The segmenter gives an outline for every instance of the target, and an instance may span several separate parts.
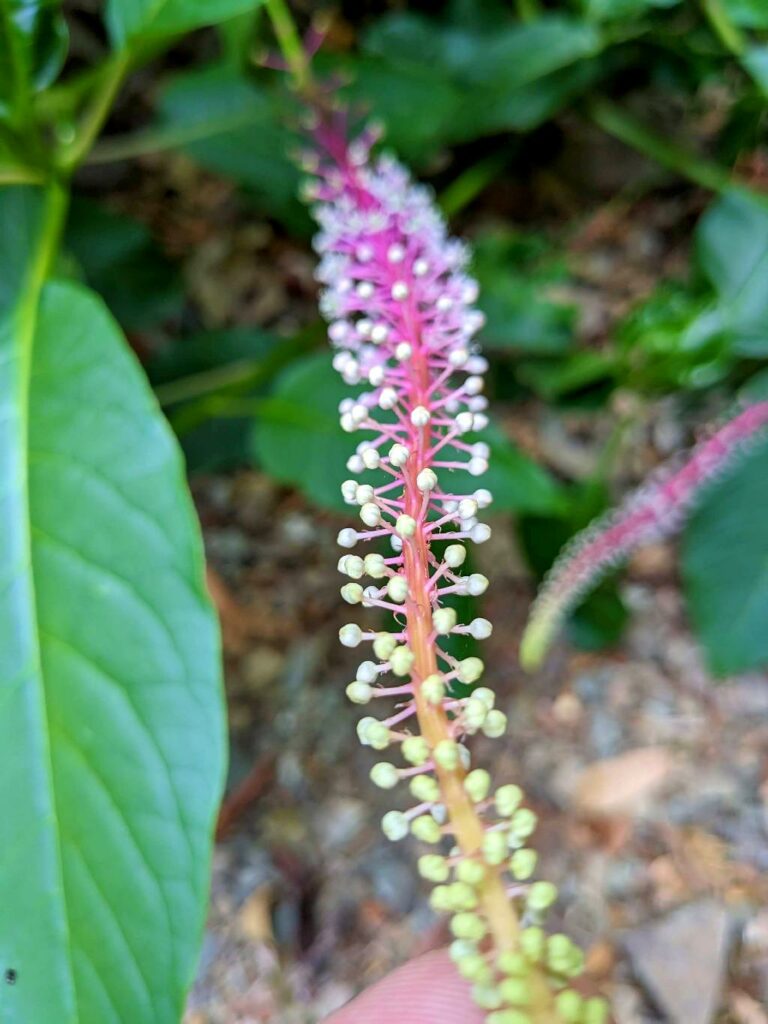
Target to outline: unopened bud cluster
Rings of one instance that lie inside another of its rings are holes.
[[[373,782],[387,791],[401,784],[411,795],[411,806],[386,812],[381,827],[391,841],[413,836],[429,848],[418,860],[420,875],[433,884],[431,906],[451,915],[451,954],[461,974],[471,982],[477,1004],[488,1011],[488,1024],[530,1024],[544,1020],[600,1024],[605,1018],[604,1003],[582,999],[567,983],[581,968],[581,954],[563,934],[546,937],[539,925],[558,893],[549,882],[533,881],[537,856],[527,843],[537,824],[517,785],[494,787],[487,771],[472,766],[466,739],[478,732],[492,738],[504,736],[507,722],[490,689],[480,684],[484,665],[479,657],[454,658],[443,639],[458,634],[481,640],[491,636],[492,624],[481,616],[462,623],[448,600],[453,595],[483,595],[489,583],[483,574],[465,570],[468,542],[484,543],[492,531],[481,519],[493,496],[475,481],[488,467],[489,447],[477,435],[487,424],[483,379],[486,364],[473,339],[484,318],[474,307],[478,286],[465,272],[465,246],[449,238],[427,190],[411,183],[405,170],[389,157],[370,158],[374,132],[367,131],[348,146],[332,115],[313,125],[314,150],[305,157],[305,169],[315,175],[305,189],[321,229],[315,240],[321,259],[317,275],[324,288],[320,308],[329,320],[335,367],[353,391],[339,408],[342,429],[361,438],[350,457],[342,494],[360,522],[341,531],[339,570],[347,579],[340,592],[346,603],[393,613],[396,627],[382,632],[351,622],[340,629],[341,643],[366,651],[346,692],[351,702],[366,707],[356,729],[361,743],[384,756],[370,769]],[[506,930],[493,906],[508,901]],[[394,699],[394,709],[378,713],[380,702]]]

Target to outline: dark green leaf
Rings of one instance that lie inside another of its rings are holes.
[[[474,242],[473,271],[480,285],[479,305],[487,319],[483,334],[483,344],[488,348],[509,348],[532,353],[562,353],[571,343],[577,309],[554,295],[555,289],[568,281],[567,269],[545,240],[533,234],[526,235],[507,231],[495,231],[479,236]]]
[[[16,984],[0,984],[0,1019],[11,1024],[178,1023],[193,974],[205,913],[213,825],[222,784],[224,739],[217,625],[204,587],[202,548],[178,450],[129,349],[102,303],[78,285],[54,283],[45,286],[38,311],[25,305],[6,324],[0,340],[0,477],[2,481],[2,595],[0,599],[0,674],[4,681],[0,717],[0,739],[5,761],[0,791],[0,883],[2,968],[16,971]]]
[[[720,674],[744,671],[768,665],[768,513],[768,443],[763,441],[705,496],[684,533],[682,549],[682,565],[686,596],[692,621],[705,647],[713,670]]]
[[[218,23],[228,19],[254,10],[263,0],[217,0],[216,4],[208,0],[107,0],[106,19],[111,39],[115,48],[122,48],[135,38],[153,38],[181,34],[204,26]]]
[[[146,329],[180,313],[184,302],[182,283],[178,272],[160,253],[145,226],[89,200],[79,199],[73,202],[64,243],[77,260],[88,283],[101,294],[125,330]]]
[[[768,29],[768,7],[763,0],[721,0],[728,17],[733,23],[741,27],[759,29]]]
[[[490,444],[491,452],[488,471],[482,478],[480,485],[489,489],[494,496],[493,511],[508,511],[538,513],[552,512],[562,507],[563,491],[548,471],[521,452],[498,428],[492,425],[478,437]]]
[[[260,207],[271,216],[284,221],[293,229],[306,233],[310,220],[298,200],[299,172],[288,156],[297,143],[286,127],[287,116],[267,90],[257,88],[230,66],[218,65],[177,75],[166,84],[159,97],[158,111],[161,128],[180,137],[180,147],[203,166],[245,185]]]
[[[53,82],[62,66],[67,52],[68,35],[59,0],[0,0],[0,113],[11,117],[16,113],[28,117],[28,103],[30,96]]]

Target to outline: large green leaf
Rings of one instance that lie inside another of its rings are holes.
[[[17,299],[38,234],[43,211],[42,192],[40,188],[28,186],[13,186],[0,188],[0,258],[0,315],[9,310]]]
[[[135,38],[149,38],[175,35],[208,25],[212,25],[256,9],[263,0],[218,0],[214,3],[209,0],[107,0],[106,18],[112,43],[117,47],[122,47]]]
[[[768,664],[768,457],[768,443],[762,442],[706,496],[685,531],[682,549],[682,567],[688,606],[694,625],[706,648],[713,671],[722,674],[747,670]]]
[[[177,1024],[194,968],[205,910],[212,827],[222,783],[224,748],[217,627],[203,584],[201,543],[177,447],[120,332],[100,300],[76,284],[49,283],[38,305],[27,300],[6,323],[0,339],[0,527],[3,536],[0,605],[0,743],[5,761],[0,788],[0,969],[16,982],[0,985],[0,1021],[12,1024]]]
[[[0,79],[0,114],[12,115],[16,112],[26,116],[29,96],[50,84],[59,72],[66,55],[68,35],[59,0],[0,0]]]

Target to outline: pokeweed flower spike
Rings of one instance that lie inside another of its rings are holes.
[[[332,364],[356,393],[340,402],[341,425],[350,435],[363,433],[347,464],[351,476],[341,487],[347,504],[357,507],[361,525],[341,530],[339,570],[350,579],[340,590],[348,604],[392,612],[400,626],[388,632],[349,623],[340,630],[341,643],[353,649],[365,645],[373,652],[361,662],[346,692],[354,703],[371,707],[394,697],[394,710],[362,716],[357,728],[361,743],[387,755],[371,769],[372,782],[387,790],[402,782],[413,798],[410,808],[389,810],[382,820],[383,831],[393,842],[411,834],[428,846],[418,862],[419,874],[432,883],[431,906],[451,914],[451,955],[491,1024],[600,1024],[608,1014],[603,999],[582,997],[568,982],[581,970],[582,954],[565,935],[546,936],[539,925],[558,893],[550,882],[533,880],[537,855],[527,844],[537,821],[516,785],[493,787],[489,772],[473,765],[464,740],[477,732],[501,738],[508,723],[485,685],[460,698],[451,694],[451,683],[477,684],[484,670],[479,657],[456,659],[444,649],[443,638],[456,633],[487,639],[492,624],[480,616],[462,624],[446,601],[449,595],[482,595],[489,583],[483,574],[462,572],[468,542],[483,543],[491,530],[478,516],[491,504],[491,493],[475,483],[488,466],[489,447],[471,436],[487,424],[483,377],[487,364],[473,339],[484,318],[474,307],[478,288],[465,271],[467,249],[450,238],[426,188],[413,184],[404,168],[391,157],[370,153],[378,133],[370,126],[348,143],[344,113],[319,110],[312,115],[312,149],[302,157],[303,168],[313,176],[303,189],[321,229],[314,242],[321,258],[316,276],[324,287],[320,304],[336,351]],[[354,479],[365,471],[374,471],[373,484]]]
[[[561,622],[582,595],[609,569],[625,558],[637,547],[669,535],[681,526],[702,488],[725,469],[759,437],[768,425],[768,401],[762,401],[749,406],[696,446],[682,466],[663,467],[650,481],[628,497],[618,509],[609,513],[577,536],[568,544],[551,569],[533,606],[521,644],[520,659],[525,669],[534,669],[540,664]]]

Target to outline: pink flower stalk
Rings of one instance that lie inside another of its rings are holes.
[[[344,646],[371,645],[372,658],[362,661],[346,692],[353,702],[367,706],[394,697],[395,711],[361,718],[357,731],[362,744],[395,755],[372,766],[371,779],[385,790],[405,781],[416,803],[406,810],[390,810],[381,821],[386,836],[397,841],[410,833],[433,849],[418,860],[421,876],[437,884],[430,897],[433,908],[451,913],[452,954],[460,972],[473,983],[477,1004],[490,1011],[487,1024],[605,1020],[602,1000],[585,1000],[566,983],[579,969],[580,953],[564,935],[546,938],[537,923],[557,894],[549,882],[530,882],[537,856],[525,845],[537,821],[513,784],[492,790],[489,772],[472,766],[465,739],[477,732],[497,738],[506,731],[506,716],[494,706],[494,692],[480,686],[468,698],[451,695],[451,683],[476,684],[484,669],[480,658],[455,659],[445,650],[441,639],[455,633],[488,638],[492,625],[482,616],[462,625],[446,600],[451,594],[482,595],[489,581],[479,573],[462,574],[467,542],[483,543],[491,530],[477,515],[491,504],[491,494],[474,482],[487,469],[488,446],[471,436],[488,424],[482,377],[487,365],[473,340],[484,319],[474,307],[478,285],[466,274],[467,250],[448,236],[428,190],[411,182],[406,171],[391,157],[370,155],[377,133],[369,128],[348,145],[344,115],[321,112],[311,125],[315,148],[303,158],[304,168],[315,176],[305,189],[321,229],[314,242],[321,257],[317,275],[324,288],[321,305],[336,352],[332,363],[349,385],[362,390],[340,403],[341,426],[350,433],[365,433],[347,464],[352,477],[374,470],[373,482],[345,481],[341,490],[348,504],[358,507],[362,525],[341,530],[338,541],[345,550],[366,543],[364,555],[344,554],[338,569],[352,579],[340,591],[347,603],[394,613],[397,626],[387,633],[349,623],[339,631]]]
[[[637,547],[669,535],[681,526],[704,485],[720,474],[768,424],[768,400],[749,406],[693,449],[690,457],[679,469],[664,469],[649,482],[627,498],[619,508],[600,519],[568,544],[551,569],[535,602],[521,643],[520,658],[524,668],[533,669],[540,664],[561,622],[580,597],[609,569],[625,558]]]

